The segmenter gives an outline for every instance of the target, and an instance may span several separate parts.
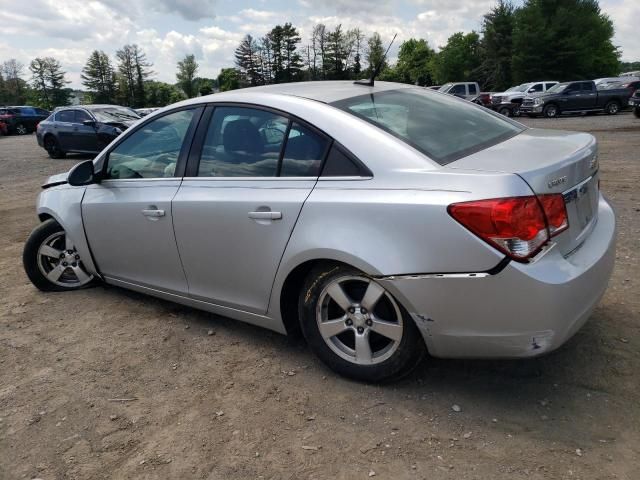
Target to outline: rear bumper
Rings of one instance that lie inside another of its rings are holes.
[[[554,247],[534,263],[526,264],[511,262],[499,274],[475,277],[447,276],[439,278],[431,276],[399,277],[380,280],[384,285],[402,301],[420,328],[431,354],[437,357],[464,358],[507,358],[536,356],[556,349],[569,339],[586,321],[606,290],[615,260],[615,214],[601,195],[599,202],[599,215],[597,224],[591,234],[579,249],[566,258]]]

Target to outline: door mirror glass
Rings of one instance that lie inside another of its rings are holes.
[[[88,160],[78,164],[71,169],[68,176],[67,180],[70,186],[79,186],[88,185],[96,182],[96,177],[95,175],[93,162],[92,160]]]

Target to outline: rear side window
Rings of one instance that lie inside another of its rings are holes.
[[[547,83],[545,87],[546,90],[550,89],[552,87],[558,83],[555,82],[551,82],[553,83]]]
[[[311,176],[318,177],[328,144],[328,139],[315,132],[309,128],[294,121],[290,128],[282,160],[282,164],[280,176],[285,177],[302,177]]]
[[[22,108],[21,107],[20,112],[23,116],[35,116],[36,114],[36,113],[35,109],[31,108]]]
[[[594,84],[591,82],[582,82],[582,90],[585,91],[592,91],[594,88]]]
[[[334,102],[332,105],[364,120],[395,136],[423,153],[442,166],[458,159],[501,142],[520,133],[525,128],[489,112],[484,109],[448,96],[417,88],[403,88],[398,90],[371,93]]]
[[[82,110],[76,110],[75,113],[75,123],[81,123],[85,121],[91,121],[92,119],[87,112],[86,112]]]
[[[362,169],[360,167],[344,150],[334,143],[327,157],[322,173],[322,177],[342,177],[359,176],[363,175]]]
[[[75,114],[73,110],[64,110],[57,113],[56,114],[56,118],[55,116],[56,121],[60,122],[73,123],[75,119]]]
[[[475,84],[469,84],[469,94],[476,94],[477,92],[477,88]]]

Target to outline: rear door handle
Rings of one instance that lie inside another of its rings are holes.
[[[165,210],[157,209],[144,209],[143,211],[142,209],[142,214],[147,217],[156,218],[162,217],[165,216]]]
[[[273,211],[254,211],[248,213],[249,218],[253,219],[266,220],[278,220],[282,218],[282,213]]]

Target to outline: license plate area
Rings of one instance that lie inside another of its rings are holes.
[[[567,191],[563,193],[569,216],[570,226],[573,222],[573,226],[578,233],[582,231],[594,220],[595,205],[597,204],[598,188],[596,176],[594,175]]]

